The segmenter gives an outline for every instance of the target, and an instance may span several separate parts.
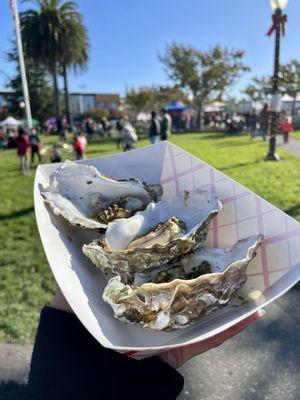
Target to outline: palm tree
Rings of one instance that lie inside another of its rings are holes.
[[[84,25],[82,24],[80,15],[77,15],[76,21],[70,21],[70,23],[65,25],[63,31],[64,38],[62,42],[63,44],[59,62],[62,70],[62,74],[64,81],[64,98],[65,102],[66,116],[69,123],[70,121],[70,115],[69,98],[68,87],[67,72],[68,68],[72,68],[76,72],[79,70],[83,70],[86,68],[89,56],[88,55],[88,50],[89,46],[86,29]]]
[[[23,44],[28,55],[39,64],[45,66],[49,71],[53,78],[55,115],[58,120],[60,115],[59,93],[57,77],[58,75],[58,68],[62,68],[64,72],[65,82],[65,89],[67,92],[67,66],[82,68],[86,64],[87,60],[88,43],[86,30],[82,22],[82,18],[77,9],[76,3],[72,1],[54,0],[31,0],[31,2],[37,5],[38,9],[31,9],[21,13],[21,24]]]

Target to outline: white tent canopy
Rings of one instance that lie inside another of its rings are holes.
[[[0,127],[17,127],[22,124],[22,122],[18,120],[13,117],[10,116],[0,122]]]
[[[226,103],[224,102],[219,101],[215,101],[210,104],[204,106],[204,112],[217,112],[224,111],[226,107]]]
[[[144,122],[150,121],[151,117],[151,114],[149,113],[143,112],[141,112],[137,114],[136,120],[139,121],[146,121]]]
[[[294,100],[294,98],[293,97],[288,95],[289,94],[284,94],[281,99],[283,103],[284,102],[293,102]],[[300,101],[300,95],[297,95],[295,100],[298,102]]]

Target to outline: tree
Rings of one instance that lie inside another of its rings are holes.
[[[53,111],[53,90],[50,84],[49,77],[47,71],[25,55],[25,63],[31,107],[33,117],[42,122],[52,115]],[[18,58],[18,54],[15,45],[11,51],[7,55],[8,60],[17,64],[17,73],[9,81],[7,86],[15,91],[16,95],[14,98],[11,110],[17,117],[23,117],[19,106],[19,102],[23,97],[22,83]]]
[[[221,97],[224,93],[235,81],[239,77],[241,73],[249,70],[242,61],[244,52],[239,50],[231,50],[217,46],[205,52],[196,49],[191,47],[174,43],[168,46],[164,55],[159,55],[161,62],[165,65],[166,71],[170,79],[180,86],[183,90],[187,89],[192,93],[194,106],[198,109],[199,119],[199,128],[202,129],[202,109],[205,102],[215,100]]]
[[[155,102],[155,92],[154,88],[140,87],[142,88],[136,89],[132,88],[128,90],[127,91],[125,97],[125,103],[133,112],[137,114],[143,111],[149,111],[154,108]]]
[[[81,71],[86,69],[89,57],[88,53],[89,45],[86,28],[82,23],[82,17],[75,9],[73,12],[73,17],[67,24],[62,27],[63,36],[61,54],[59,58],[59,63],[61,67],[64,81],[64,95],[66,114],[68,122],[70,122],[70,115],[69,96],[67,74],[68,68],[72,68],[75,72]]]
[[[181,100],[185,102],[185,103],[189,103],[189,101],[187,97],[187,94],[182,91],[178,86],[179,85],[176,85],[172,86],[158,86],[155,90],[155,108],[158,109],[165,107],[172,102],[177,100]]]
[[[258,101],[263,103],[267,102],[269,97],[272,93],[272,78],[267,76],[266,77],[262,76],[263,77],[256,77],[252,78],[251,82],[243,91],[243,93],[247,95],[250,99],[254,101]]]
[[[75,3],[71,1],[64,2],[63,0],[31,0],[31,2],[37,5],[38,9],[30,9],[20,14],[22,38],[25,51],[27,55],[40,65],[44,66],[51,74],[53,78],[55,112],[56,118],[60,119],[60,112],[59,93],[57,77],[58,73],[58,67],[62,68],[65,79],[65,87],[67,92],[66,75],[67,77],[67,67],[82,66],[82,59],[83,45],[87,45],[87,41],[85,29],[81,22],[81,16],[77,11],[77,7]],[[85,34],[84,38],[80,37]],[[85,56],[83,58],[87,60]]]
[[[281,66],[281,79],[280,83],[282,91],[287,94],[293,98],[292,115],[294,116],[295,112],[295,108],[297,97],[300,92],[300,62],[294,59],[290,61],[290,62],[286,64]]]
[[[143,111],[158,110],[166,106],[172,102],[178,100],[182,100],[188,103],[188,99],[186,94],[176,85],[172,86],[163,86],[141,87],[137,89],[131,89],[127,91],[125,98],[125,104],[130,108],[137,114]]]

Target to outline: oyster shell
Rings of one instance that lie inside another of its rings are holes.
[[[132,281],[136,272],[143,272],[160,266],[179,256],[183,255],[196,248],[206,239],[211,219],[221,210],[221,204],[215,196],[205,191],[197,190],[193,192],[182,192],[178,197],[162,200],[157,203],[150,203],[145,211],[139,212],[130,218],[118,220],[110,223],[103,241],[95,241],[82,247],[84,254],[91,259],[94,264],[105,272],[121,275],[123,282],[128,282]],[[161,223],[175,217],[186,224],[186,233],[181,232],[176,236],[170,235],[170,241],[162,240],[161,235],[151,242],[151,247],[135,246],[131,249],[132,243],[136,243],[136,239],[147,234]]]
[[[183,258],[178,265],[173,265],[170,270],[182,266],[182,279],[175,279],[165,283],[146,283],[138,287],[122,284],[120,276],[111,278],[103,293],[103,300],[112,306],[115,316],[123,322],[137,324],[149,329],[160,331],[170,331],[188,326],[200,316],[227,304],[235,293],[246,281],[246,270],[249,263],[256,255],[256,251],[263,239],[262,235],[248,237],[238,242],[231,248],[221,249],[199,249]],[[196,268],[199,268],[199,276],[193,279],[183,279]],[[201,265],[207,267],[208,263],[211,273],[201,274]]]
[[[63,217],[72,225],[93,229],[107,228],[107,223],[116,218],[132,216],[135,212],[145,209],[150,202],[160,200],[162,193],[162,185],[148,185],[135,178],[116,180],[106,176],[94,167],[75,162],[65,161],[50,177],[50,185],[41,192],[45,202],[49,204],[55,214]]]

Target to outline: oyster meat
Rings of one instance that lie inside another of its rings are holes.
[[[169,243],[169,242],[182,236],[186,233],[186,226],[184,222],[179,220],[175,217],[170,217],[166,222],[162,222],[152,229],[146,234],[134,240],[128,245],[128,249],[145,248],[150,248],[156,244],[165,245]]]
[[[115,316],[123,322],[136,324],[148,329],[159,331],[170,331],[188,326],[201,316],[215,309],[222,307],[227,304],[235,293],[240,289],[247,279],[246,270],[249,263],[255,256],[257,250],[263,239],[262,235],[248,237],[238,242],[231,248],[219,249],[205,249],[199,248],[193,252],[188,254],[162,271],[167,274],[165,282],[160,272],[155,271],[147,276],[149,281],[140,286],[123,284],[119,275],[111,278],[103,293],[103,299],[113,307]],[[162,283],[153,283],[157,281]]]
[[[221,210],[221,204],[215,196],[205,191],[197,190],[193,192],[183,192],[175,198],[164,199],[156,203],[150,203],[145,211],[139,212],[130,218],[117,220],[109,224],[105,237],[102,241],[97,240],[83,247],[84,254],[90,258],[94,264],[104,271],[121,275],[124,283],[132,281],[136,272],[144,272],[158,267],[177,257],[181,256],[196,248],[206,239],[211,219]]]
[[[93,229],[106,228],[109,222],[119,218],[127,218],[133,215],[138,211],[144,210],[149,203],[159,201],[162,195],[162,185],[148,185],[135,178],[116,180],[106,176],[94,167],[85,164],[66,161],[50,177],[50,185],[40,192],[44,198],[45,202],[49,204],[54,213],[63,217],[72,225]]]

